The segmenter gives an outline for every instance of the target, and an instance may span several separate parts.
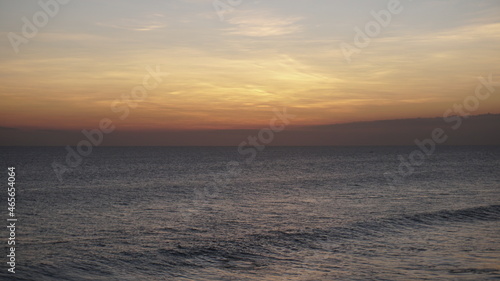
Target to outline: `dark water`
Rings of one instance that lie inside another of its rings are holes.
[[[408,155],[415,147],[371,147],[351,148],[325,147],[267,148],[250,164],[243,164],[245,157],[238,155],[237,148],[96,148],[81,166],[63,175],[63,182],[58,181],[51,167],[53,160],[64,164],[65,148],[0,148],[3,187],[1,204],[6,208],[7,166],[15,166],[17,173],[17,221],[16,275],[7,273],[7,231],[2,226],[3,254],[1,280],[336,280],[500,280],[500,147],[441,147],[409,176],[391,186],[383,173],[396,171],[399,163],[397,155]]]

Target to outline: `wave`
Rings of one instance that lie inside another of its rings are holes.
[[[440,225],[444,223],[462,223],[480,221],[495,221],[500,220],[500,205],[491,205],[485,206],[453,210],[442,210],[431,212],[426,212],[409,215],[403,215],[389,218],[381,219],[377,221],[369,222],[363,222],[356,224],[357,227],[372,230],[397,231],[397,229],[405,229],[426,226]]]
[[[189,235],[184,239],[173,240],[159,248],[147,247],[126,250],[117,244],[117,250],[100,253],[94,251],[88,254],[98,257],[94,262],[78,263],[67,261],[57,267],[43,263],[31,266],[30,272],[17,280],[52,280],[56,277],[67,280],[104,280],[128,270],[134,270],[135,274],[142,276],[147,279],[155,274],[162,274],[167,277],[173,278],[187,272],[197,272],[203,268],[218,268],[224,270],[256,270],[275,264],[298,265],[304,257],[300,251],[315,251],[332,253],[361,255],[360,249],[373,250],[374,243],[385,241],[383,246],[390,246],[391,240],[386,238],[417,229],[425,231],[448,224],[453,226],[485,221],[500,221],[500,204],[454,210],[444,210],[406,215],[401,215],[352,223],[346,225],[333,227],[318,226],[317,228],[294,232],[276,231],[249,234],[241,237],[209,238],[203,235]],[[471,269],[453,269],[448,272],[452,274],[467,273],[488,273]],[[426,251],[417,244],[418,248],[404,248],[405,251]],[[79,273],[79,278],[63,274],[64,271]],[[7,276],[0,272],[0,279]],[[105,267],[98,262],[106,261]],[[85,260],[93,260],[89,255]],[[356,244],[359,248],[352,248]],[[95,268],[102,268],[97,272]]]
[[[405,219],[418,223],[425,224],[431,224],[437,222],[441,222],[445,221],[450,222],[463,222],[479,220],[483,221],[498,220],[500,217],[500,205],[488,205],[490,206],[485,206],[455,210],[444,210],[435,212],[425,213],[416,214],[411,216],[406,216]]]
[[[201,263],[194,261],[201,258],[219,263],[229,263],[233,261],[245,261],[251,263],[256,267],[278,260],[286,259],[285,253],[307,249],[314,249],[318,247],[318,242],[327,241],[342,243],[352,242],[352,240],[369,240],[375,236],[380,237],[417,228],[436,226],[448,223],[472,223],[476,221],[500,221],[500,204],[455,210],[444,210],[433,212],[419,213],[411,215],[404,215],[381,219],[354,223],[349,225],[329,228],[318,228],[306,231],[295,232],[273,231],[260,234],[251,234],[239,239],[230,239],[223,241],[219,240],[210,242],[204,241],[192,241],[188,244],[167,249],[158,249],[158,254],[171,257],[174,265],[197,266]]]

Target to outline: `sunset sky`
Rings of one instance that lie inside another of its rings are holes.
[[[285,108],[294,115],[293,126],[322,125],[377,120],[442,116],[446,109],[473,93],[478,83],[477,77],[492,74],[495,81],[500,81],[500,2],[496,0],[476,1],[445,0],[437,1],[401,1],[401,13],[392,15],[391,23],[347,62],[340,47],[342,42],[353,45],[356,27],[363,29],[373,18],[371,12],[386,9],[388,1],[275,0],[261,1],[242,0],[240,4],[225,12],[222,21],[210,0],[106,0],[74,0],[59,6],[59,10],[27,43],[19,44],[17,54],[9,41],[9,31],[22,37],[23,17],[31,21],[36,11],[43,11],[37,1],[0,1],[0,127],[35,130],[79,130],[96,128],[101,118],[109,118],[116,122],[118,131],[172,130],[252,129],[265,127],[273,116],[273,108]],[[109,108],[113,102],[142,83],[148,66],[157,67],[168,74],[157,88],[149,91],[146,99],[130,110],[130,115],[123,120]],[[500,113],[500,95],[493,95],[473,114]]]

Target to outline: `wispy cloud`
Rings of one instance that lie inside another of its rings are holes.
[[[138,18],[123,18],[108,22],[101,22],[97,23],[98,25],[112,28],[128,30],[133,31],[147,31],[165,28],[167,25],[165,22],[165,16],[161,14],[156,13]]]
[[[302,30],[302,26],[298,22],[303,19],[300,17],[286,17],[273,15],[269,13],[265,13],[254,11],[241,11],[235,12],[234,16],[227,21],[234,26],[229,29],[229,33],[235,35],[239,35],[257,37],[276,36],[290,34],[299,32]]]
[[[127,120],[126,128],[202,128],[255,127],[268,121],[270,108],[285,106],[298,116],[294,124],[325,124],[331,122],[434,116],[442,115],[444,109],[474,92],[478,76],[494,73],[493,81],[500,81],[500,59],[497,48],[500,44],[500,1],[425,0],[409,2],[404,14],[394,16],[391,25],[358,56],[355,63],[347,65],[338,46],[341,41],[354,41],[353,26],[364,29],[367,22],[373,20],[369,10],[378,11],[387,6],[387,0],[332,1],[328,0],[306,1],[244,1],[225,15],[222,23],[210,0],[144,1],[122,0],[118,1],[78,1],[70,5],[28,44],[23,44],[23,53],[14,57],[8,35],[11,31],[23,37],[23,15],[31,21],[34,10],[39,8],[36,1],[9,1],[0,17],[0,59],[2,66],[0,70],[0,126],[25,128],[29,126],[77,129],[96,125],[95,121],[110,113],[110,103],[131,89],[142,78],[145,65],[162,64],[162,71],[173,73]],[[480,113],[499,112],[500,96],[492,95],[488,102],[481,104]],[[239,2],[223,0],[224,4]]]

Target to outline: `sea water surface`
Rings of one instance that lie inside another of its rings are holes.
[[[53,162],[65,164],[66,150],[62,147],[1,147],[0,154],[3,172],[1,177],[5,191],[0,197],[5,221],[7,217],[7,166],[16,166],[16,274],[7,273],[7,229],[1,227],[4,247],[0,280],[337,280],[500,280],[500,147],[440,147],[408,176],[393,184],[388,184],[384,172],[398,172],[398,155],[406,156],[417,147],[267,147],[248,163],[248,155],[239,155],[236,147],[97,147],[79,166],[65,173],[59,182],[51,166]]]

